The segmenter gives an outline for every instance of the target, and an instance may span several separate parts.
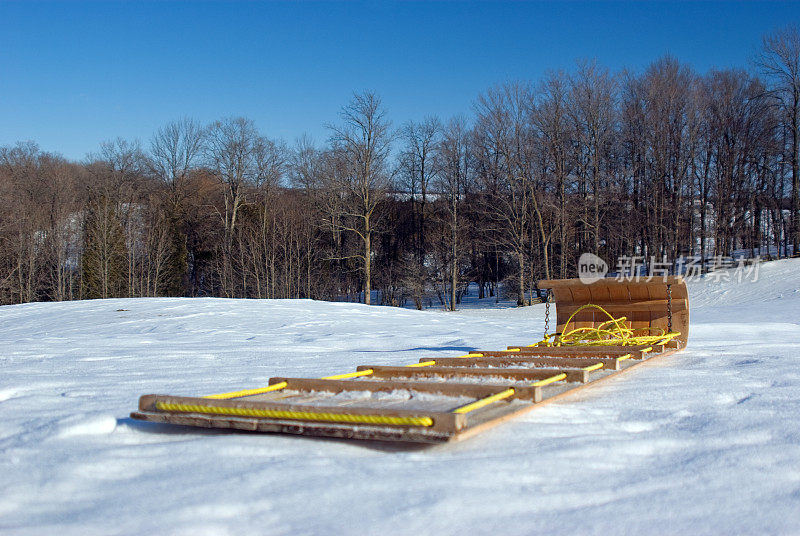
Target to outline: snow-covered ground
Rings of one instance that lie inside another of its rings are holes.
[[[193,429],[133,421],[127,417],[145,392],[195,395],[263,385],[271,375],[315,377],[354,370],[357,364],[405,365],[421,358],[456,356],[474,348],[496,349],[540,339],[544,308],[470,308],[454,313],[320,302],[205,299],[129,299],[0,306],[0,534],[382,534],[800,534],[800,260],[784,260],[762,265],[757,283],[704,280],[690,285],[692,305],[689,350],[650,363],[458,444],[418,447]]]

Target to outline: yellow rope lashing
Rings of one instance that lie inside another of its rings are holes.
[[[266,418],[331,422],[365,424],[378,424],[402,426],[416,426],[431,427],[434,422],[432,418],[427,416],[360,415],[354,414],[283,410],[210,406],[190,404],[185,404],[162,402],[156,402],[156,409],[163,411],[171,411],[191,413],[205,413],[209,414]]]
[[[267,387],[244,390],[226,393],[217,394],[205,396],[204,398],[215,399],[228,399],[240,397],[250,396],[283,389],[287,386],[287,382],[280,382],[275,384],[274,384]]]
[[[540,387],[548,385],[562,380],[566,378],[566,373],[561,373],[550,377],[536,382],[530,385],[536,387]]]
[[[364,370],[355,372],[322,377],[321,379],[327,379],[331,380],[352,378],[366,376],[373,374],[374,371],[371,369]]]
[[[515,391],[512,387],[506,390],[465,405],[453,410],[453,413],[464,414],[479,409],[497,401],[507,398],[513,395]]]
[[[587,371],[592,371],[597,370],[604,367],[604,365],[601,361],[601,363],[597,363],[589,366],[583,367],[582,366],[582,370]]]
[[[406,367],[424,367],[431,366],[436,364],[436,361],[433,360],[422,362],[406,365]]]

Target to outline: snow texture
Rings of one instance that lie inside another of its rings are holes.
[[[762,265],[757,282],[704,280],[691,284],[691,343],[685,352],[649,362],[630,372],[543,407],[464,442],[428,447],[196,429],[132,421],[128,416],[142,393],[200,395],[265,385],[270,376],[314,377],[352,371],[356,365],[406,365],[422,358],[453,357],[477,348],[496,349],[540,339],[544,306],[519,308],[473,305],[455,313],[308,301],[200,299],[124,299],[0,306],[0,534],[99,534],[500,534],[800,534],[800,260],[785,260]]]

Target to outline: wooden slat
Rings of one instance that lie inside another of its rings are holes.
[[[622,286],[627,286],[631,284],[643,285],[648,284],[660,285],[671,284],[675,285],[684,282],[683,276],[669,276],[665,278],[659,277],[655,277],[649,281],[642,277],[632,281],[623,280],[619,280],[615,278],[607,278],[601,279],[588,286],[605,286],[609,287]],[[587,285],[578,279],[554,279],[552,280],[539,280],[538,287],[542,289],[554,289],[566,287],[572,287],[578,285]]]
[[[452,397],[463,396],[477,398],[482,398],[503,391],[507,387],[475,384],[466,384],[443,382],[385,381],[357,380],[329,380],[313,378],[272,378],[269,383],[287,382],[287,389],[306,391],[322,391],[336,393],[347,391],[358,391],[389,392],[397,390],[404,390],[439,394]]]
[[[185,397],[165,395],[145,395],[140,398],[139,405],[140,411],[146,412],[163,413],[155,406],[159,402],[174,404],[209,406],[223,408],[233,408],[303,412],[319,412],[324,409],[316,406],[273,402],[249,402],[244,399],[237,399],[225,400],[196,397]],[[421,410],[389,409],[365,407],[348,407],[345,413],[352,415],[378,415],[400,417],[430,416],[435,421],[432,427],[440,431],[454,433],[464,424],[464,420],[457,418],[457,414],[432,412]],[[291,419],[275,419],[279,420],[293,420]]]
[[[296,421],[264,419],[216,415],[167,413],[159,412],[138,411],[131,413],[131,417],[137,420],[207,428],[231,429],[267,433],[278,433],[317,437],[330,437],[348,439],[394,442],[443,443],[458,438],[457,432],[444,431],[428,427],[398,427],[325,423],[311,421],[300,423]]]
[[[627,285],[616,285],[607,287],[609,290],[609,296],[611,301],[622,307],[632,305],[631,297]],[[629,310],[623,309],[622,313],[614,313],[620,316],[626,316]],[[625,322],[626,327],[631,327],[631,319],[627,318]]]
[[[374,370],[372,377],[433,377],[437,376],[464,377],[498,377],[520,381],[535,381],[547,378],[565,372],[567,381],[576,382],[585,382],[588,378],[587,372],[581,370],[557,369],[541,369],[519,370],[452,367],[441,367],[435,366],[420,368],[380,366],[360,366],[360,370],[368,368]]]
[[[631,319],[631,327],[635,328],[646,328],[650,327],[651,318],[651,314],[649,310],[643,311],[632,311],[624,315]],[[628,288],[632,302],[649,301],[650,295],[648,285],[644,284],[629,284]]]
[[[649,326],[652,328],[659,328],[664,330],[665,332],[668,324],[668,305],[666,285],[648,286],[647,288],[650,299],[649,302],[658,301],[664,301],[664,306],[654,307],[650,309],[650,317]],[[684,303],[683,300],[675,301],[674,299],[672,305],[673,311]]]
[[[450,397],[456,397],[463,396],[478,399],[503,391],[509,387],[505,385],[490,385],[471,383],[410,381],[394,380],[379,380],[375,381],[363,380],[356,381],[346,380],[331,380],[296,378],[274,378],[275,380],[286,381],[289,389],[339,392],[346,391],[357,391],[390,392],[397,390],[404,390],[439,394]],[[516,392],[514,397],[523,400],[536,401],[541,399],[541,388],[514,386]]]
[[[605,309],[610,313],[622,313],[620,316],[629,311],[644,312],[649,312],[656,311],[665,315],[668,308],[668,299],[652,299],[635,302],[622,303],[602,302],[590,302]],[[677,300],[673,299],[672,307],[673,313],[687,309],[686,300],[682,299]],[[556,306],[566,314],[570,314],[582,306],[577,304],[561,305]],[[597,316],[597,320],[602,322],[609,319],[601,313]]]
[[[519,352],[487,352],[483,355],[513,356],[512,355],[524,356],[565,357],[613,357],[631,353],[634,359],[642,359],[642,354],[641,350],[647,347],[652,347],[652,352],[655,353],[663,352],[664,345],[638,345],[636,346],[572,346],[552,347],[509,347],[509,350],[519,348]]]
[[[610,287],[603,285],[588,285],[587,288],[590,294],[590,302],[596,304],[601,303],[605,303],[614,302],[611,298]]]
[[[552,289],[553,301],[555,303],[572,303],[572,293],[570,287],[558,287]]]
[[[567,328],[572,329],[588,327],[595,325],[595,311],[591,310],[586,310],[579,313],[574,317],[569,327],[565,325],[570,316],[574,311],[574,309],[568,313],[561,310],[557,303],[556,308],[558,320],[558,332],[564,332]],[[582,304],[591,303],[591,294],[588,285],[575,285],[570,288],[572,295],[572,304]]]
[[[485,358],[472,358],[468,359],[458,358],[438,358],[435,360],[437,365],[449,367],[467,367],[480,366],[485,367],[489,366],[504,367],[508,367],[518,365],[543,365],[564,368],[579,368],[592,365],[598,363],[603,363],[605,370],[619,370],[619,360],[615,358],[585,358],[573,357],[569,358],[553,357],[487,357]]]

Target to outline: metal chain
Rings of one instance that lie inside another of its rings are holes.
[[[546,304],[545,314],[544,339],[547,339],[548,335],[549,326],[550,304],[550,291],[548,288],[546,291],[545,306]]]
[[[671,286],[669,283],[667,286],[668,310],[668,333],[672,333],[672,299]]]

